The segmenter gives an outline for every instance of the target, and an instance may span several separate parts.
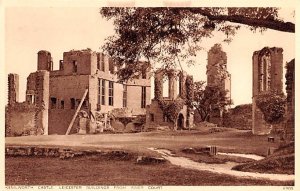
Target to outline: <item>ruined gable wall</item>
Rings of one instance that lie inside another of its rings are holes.
[[[157,70],[155,73],[154,86],[155,84],[154,91],[154,99],[151,100],[151,104],[146,107],[146,128],[155,128],[161,126],[168,126],[171,128],[176,128],[178,120],[175,124],[167,119],[164,113],[159,104],[159,100],[170,101],[178,98],[185,99],[187,98],[187,72],[172,71],[174,70],[164,73],[164,70]],[[192,111],[188,111],[187,105],[183,105],[183,107],[180,111],[178,115],[181,114],[183,115],[183,128],[187,128],[188,125],[193,126],[194,120],[194,116]],[[163,79],[166,74],[169,81],[169,85],[168,89],[169,93],[169,97],[163,97]],[[190,122],[187,125],[187,119]],[[176,82],[178,79],[178,85]],[[179,89],[179,92],[176,91]],[[177,88],[177,84],[179,87]]]
[[[6,112],[6,132],[9,132],[5,135],[9,136],[35,134],[39,135],[48,133],[48,105],[49,99],[49,72],[44,70],[42,71],[38,71],[34,73],[30,74],[27,84],[26,97],[26,101],[22,103],[14,102],[12,105],[11,100],[16,98],[9,97],[10,102],[7,107]],[[17,91],[12,89],[12,87],[17,87],[16,84],[10,84],[19,82],[10,80],[9,81],[9,95],[12,95],[12,91]],[[28,95],[32,95],[31,96],[30,100]],[[8,76],[11,77],[11,75]]]
[[[276,91],[282,94],[282,89],[283,85],[282,81],[283,75],[283,49],[275,47],[271,48],[266,47],[259,51],[255,51],[252,58],[253,64],[253,86],[252,90],[253,94],[252,101],[252,130],[253,134],[269,134],[272,128],[270,124],[266,123],[263,117],[263,113],[260,110],[256,105],[256,100],[258,95],[267,91]],[[267,63],[263,64],[263,58],[270,58],[270,62],[268,65]],[[281,128],[282,124],[276,124],[278,125],[273,125],[273,129]],[[268,84],[268,78],[270,82]]]

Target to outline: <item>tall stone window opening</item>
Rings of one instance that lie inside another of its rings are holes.
[[[61,107],[59,108],[64,109],[64,100],[61,100],[61,105],[60,103]]]
[[[63,60],[60,60],[59,63],[59,70],[64,70],[63,64]]]
[[[53,97],[50,98],[51,102],[51,109],[55,109],[56,107],[57,99]]]
[[[97,54],[97,69],[100,70],[100,54]]]
[[[113,97],[114,95],[113,82],[111,81],[109,81],[109,105],[112,106],[113,106],[114,102],[113,104],[114,100]]]
[[[70,99],[71,105],[71,109],[75,109],[75,99],[73,98]]]
[[[141,108],[145,108],[146,106],[146,87],[143,86],[142,88],[141,99]]]
[[[102,80],[101,87],[101,104],[104,105],[105,105],[105,88],[106,80],[102,79],[101,82]]]
[[[105,54],[101,53],[100,67],[100,69],[101,71],[105,71],[104,59],[104,55]]]
[[[75,59],[73,62],[73,73],[77,73],[78,68],[77,67],[77,61]]]
[[[170,86],[169,82],[169,78],[166,76],[164,76],[163,79],[163,97],[165,98],[169,98],[169,84]]]
[[[97,99],[97,104],[101,104],[101,80],[102,79],[98,78],[98,86]]]
[[[268,66],[267,75],[268,73],[267,80],[267,89],[270,90],[271,88],[271,66],[270,57],[267,61],[267,68]]]
[[[127,85],[123,85],[123,107],[127,107]]]
[[[265,53],[261,58],[259,64],[259,92],[266,91],[270,90],[271,86],[271,66],[270,55],[267,53]]]
[[[263,71],[263,64],[261,61],[259,64],[259,91],[262,92],[264,90],[263,83],[264,76]]]

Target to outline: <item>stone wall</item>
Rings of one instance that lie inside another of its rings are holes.
[[[174,70],[166,71],[162,69],[158,69],[155,73],[155,77],[154,81],[155,85],[154,90],[154,99],[151,100],[151,105],[147,106],[146,113],[146,128],[150,129],[152,128],[156,128],[160,126],[167,126],[174,130],[182,128],[185,129],[193,126],[194,120],[194,115],[192,109],[188,109],[185,103],[178,114],[177,118],[175,122],[170,121],[161,108],[160,101],[169,102],[177,101],[181,100],[187,101],[187,73]],[[163,80],[166,75],[169,82],[169,88],[168,86],[169,97],[163,97]],[[180,123],[182,125],[177,125]]]
[[[49,135],[54,134],[64,135],[67,131],[69,125],[71,121],[73,116],[75,113],[75,109],[65,109],[57,110],[59,109],[53,110],[55,109],[49,109]],[[75,133],[76,133],[76,127],[78,126],[78,122],[76,119],[72,128],[70,134]]]
[[[227,70],[227,57],[226,52],[223,51],[221,45],[219,44],[215,44],[209,51],[207,61],[208,59],[206,75],[207,73],[207,86],[211,87],[216,86],[220,88],[224,91],[227,91],[226,97],[231,100],[231,76]],[[227,106],[224,108],[220,108],[216,109],[211,113],[209,121],[218,125],[221,126],[223,125],[223,110],[227,111],[230,108]]]
[[[147,105],[146,120],[146,129],[150,129],[155,128],[161,126],[167,126],[171,129],[173,129],[174,125],[173,122],[169,121],[164,115],[163,111],[160,107],[158,101],[153,99],[151,102],[151,103],[148,107]]]
[[[38,59],[37,70],[43,70],[52,71],[53,69],[53,63],[51,55],[51,53],[47,51],[43,50],[42,50],[38,52]]]
[[[295,59],[294,59],[287,63],[286,67],[287,71],[285,76],[286,78],[286,87],[287,97],[286,112],[285,131],[285,139],[288,141],[294,141],[295,139]]]
[[[19,75],[17,74],[9,74],[8,77],[8,104],[11,105],[19,101]]]
[[[124,108],[123,102],[124,86],[127,85],[127,108],[132,110],[133,115],[145,115],[146,111],[145,107],[142,107],[142,89],[145,89],[145,106],[149,104],[151,93],[150,68],[146,68],[146,74],[134,79],[130,80],[125,83],[120,83],[118,77],[115,73],[117,67],[109,56],[87,49],[82,50],[72,50],[63,54],[63,58],[60,62],[59,70],[53,71],[53,64],[50,52],[43,50],[38,52],[38,71],[30,74],[27,79],[26,100],[26,104],[36,106],[35,117],[36,118],[35,125],[37,129],[37,134],[53,134],[64,134],[79,104],[86,89],[88,89],[88,94],[85,99],[82,106],[81,110],[91,111],[95,117],[95,112],[107,113],[111,111],[115,108]],[[8,79],[9,83],[9,105],[15,104],[18,100],[18,75],[14,74],[10,74]],[[99,91],[99,80],[105,80],[105,104],[99,102]],[[109,105],[109,83],[113,83],[113,104]],[[150,65],[145,62],[141,62],[141,66]]]
[[[275,91],[282,94],[282,89],[283,85],[282,81],[283,77],[283,53],[282,55],[283,49],[275,47],[272,48],[266,47],[259,51],[255,51],[252,58],[253,64],[253,86],[252,91],[253,89],[252,106],[252,130],[253,134],[267,134],[271,132],[272,126],[265,122],[264,118],[262,113],[256,105],[256,99],[259,94],[269,91]],[[276,125],[277,130],[281,125]]]
[[[48,134],[48,115],[49,93],[49,71],[42,70],[30,74],[27,84],[26,97],[26,101],[22,103],[17,102],[16,95],[18,84],[17,78],[13,75],[9,74],[9,78],[13,78],[15,80],[9,80],[9,102],[6,108],[6,118],[5,122],[6,132],[6,136],[12,136],[27,135],[32,134],[37,135]]]
[[[207,77],[207,86],[218,86],[223,89],[223,90],[228,91],[227,96],[227,97],[231,98],[231,76],[227,70],[227,57],[226,52],[223,51],[221,45],[219,44],[215,44],[209,51],[207,61],[208,59],[207,68],[207,73],[206,71]]]
[[[13,105],[9,106],[6,107],[5,116],[6,120],[5,129],[5,135],[8,136],[14,136],[29,135],[33,135],[37,133],[37,125],[36,112],[37,114],[36,108],[34,105],[30,105],[24,102],[25,103],[17,103]]]

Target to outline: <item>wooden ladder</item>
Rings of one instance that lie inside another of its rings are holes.
[[[77,108],[75,113],[68,127],[67,131],[65,135],[69,135],[69,134],[71,130],[75,120],[78,114],[79,110],[80,110],[86,96],[88,92],[88,89],[86,89],[79,105]]]

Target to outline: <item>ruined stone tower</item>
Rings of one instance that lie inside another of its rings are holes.
[[[252,130],[253,134],[269,134],[272,128],[271,125],[266,123],[260,110],[256,105],[256,100],[257,96],[265,92],[270,91],[275,91],[282,94],[283,86],[282,80],[283,76],[283,53],[282,55],[283,49],[275,47],[272,48],[266,47],[259,51],[255,51],[252,58],[253,66],[253,82],[252,113]]]
[[[48,133],[48,120],[49,98],[49,72],[44,70],[39,70],[35,72],[30,74],[27,79],[26,100],[27,104],[32,104],[36,106],[35,123],[36,121],[37,134],[42,134],[47,135]]]
[[[42,50],[38,52],[38,59],[37,70],[43,70],[52,71],[53,69],[53,63],[51,55],[51,53],[47,51],[43,50]]]
[[[8,104],[11,105],[19,101],[19,75],[17,74],[9,74],[8,77]]]
[[[227,70],[227,57],[226,52],[223,51],[221,46],[220,44],[216,44],[209,50],[208,55],[207,73],[206,71],[207,77],[207,86],[218,86],[222,88],[223,90],[227,90],[228,91],[227,95],[230,99],[231,93],[231,76]]]
[[[207,75],[207,86],[209,87],[213,87],[217,86],[223,90],[223,91],[227,91],[226,96],[229,99],[231,99],[231,76],[227,70],[227,57],[226,52],[223,51],[221,46],[220,44],[215,44],[209,51],[208,53],[208,57],[207,62],[208,60],[206,73]],[[213,108],[213,112],[211,113],[209,121],[213,123],[215,123],[219,125],[223,125],[223,110],[228,110],[228,106],[224,108]]]

